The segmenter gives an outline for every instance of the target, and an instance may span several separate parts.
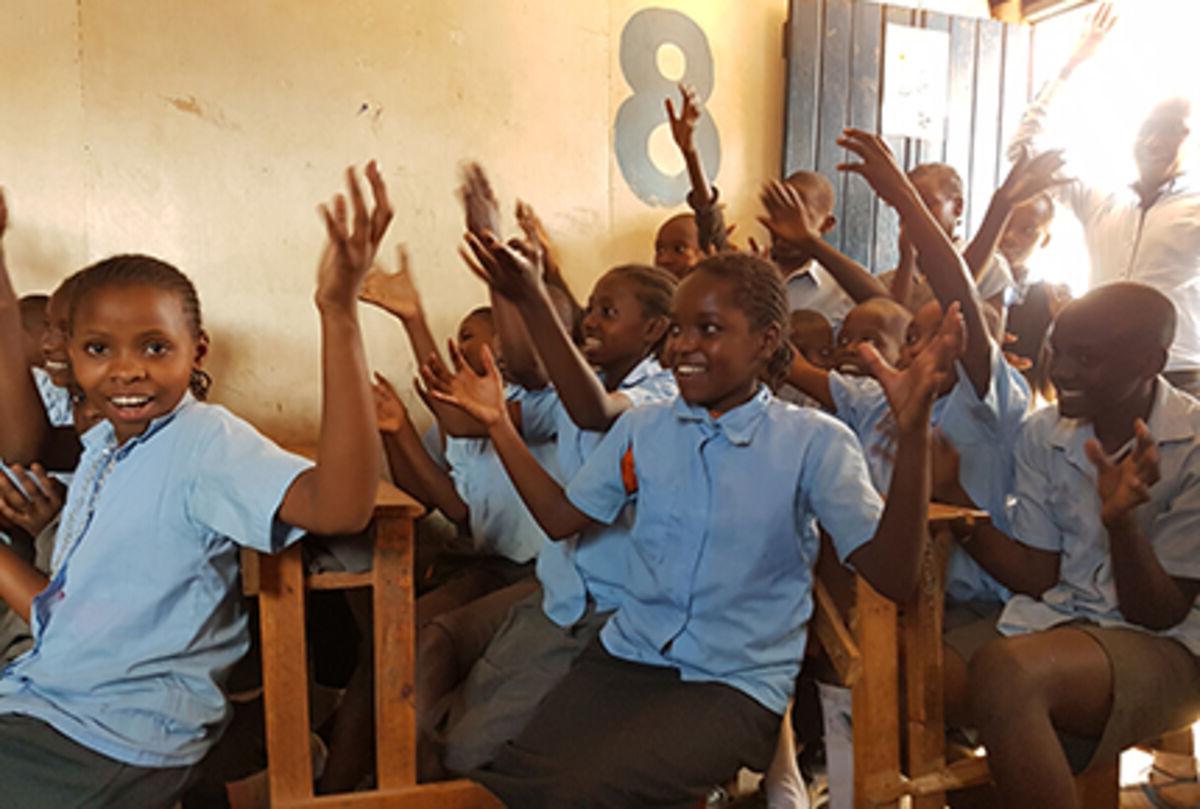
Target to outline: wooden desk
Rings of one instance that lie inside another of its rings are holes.
[[[413,564],[413,523],[425,510],[415,499],[388,483],[380,482],[370,531],[373,544],[373,567],[367,573],[324,573],[306,576],[300,543],[275,556],[243,552],[243,580],[246,593],[259,596],[269,792],[273,809],[327,808],[362,809],[404,809],[419,807],[446,809],[492,809],[501,805],[480,786],[464,780],[416,786],[416,733],[414,703],[415,646]],[[310,716],[305,621],[305,589],[346,589],[372,587],[375,663],[376,790],[314,797],[310,747]]]

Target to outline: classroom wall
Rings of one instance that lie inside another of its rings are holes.
[[[708,106],[719,124],[722,158],[718,181],[742,239],[754,231],[757,186],[780,166],[786,0],[641,1],[631,0],[206,0],[6,0],[0,45],[5,91],[0,99],[0,181],[8,195],[12,223],[5,243],[15,282],[21,291],[48,290],[65,274],[115,252],[146,251],[175,263],[197,282],[211,336],[215,398],[287,441],[309,441],[316,433],[319,394],[317,321],[311,302],[314,267],[324,234],[314,206],[340,189],[342,167],[375,156],[383,166],[397,214],[381,258],[394,267],[394,245],[406,241],[436,334],[449,335],[462,312],[483,301],[486,294],[455,256],[462,225],[454,193],[459,161],[476,157],[488,167],[506,209],[519,194],[540,211],[563,254],[569,279],[582,295],[607,265],[651,258],[652,232],[669,211],[649,206],[629,191],[612,156],[613,118],[628,91],[619,65],[620,33],[631,14],[650,5],[684,11],[703,27],[715,58],[715,86]],[[406,387],[414,367],[397,322],[370,310],[363,317],[371,364]]]

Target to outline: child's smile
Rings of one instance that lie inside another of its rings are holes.
[[[188,389],[192,373],[204,355],[206,340],[195,335],[178,295],[147,285],[132,284],[98,289],[76,307],[69,350],[76,382],[90,401],[112,423],[120,443],[143,432],[152,420],[173,411]]]

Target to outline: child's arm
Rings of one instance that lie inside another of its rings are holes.
[[[1097,470],[1097,486],[1101,500],[1101,519],[1107,531],[1118,603],[1122,615],[1129,621],[1153,631],[1163,631],[1180,623],[1190,612],[1200,591],[1200,580],[1172,576],[1164,568],[1149,539],[1139,527],[1134,517],[1136,507],[1150,500],[1149,488],[1160,479],[1159,458],[1155,440],[1142,420],[1135,422],[1136,447],[1118,463],[1112,463],[1106,457],[1098,441],[1092,439],[1084,446],[1089,458]]]
[[[38,458],[49,430],[49,424],[24,355],[20,348],[23,344],[23,335],[18,298],[7,269],[2,240],[7,227],[8,217],[5,199],[0,189],[0,345],[7,346],[0,352],[0,456],[10,462],[29,463]]]
[[[532,455],[511,420],[504,396],[502,383],[489,349],[485,346],[483,352],[485,372],[482,376],[475,374],[463,360],[455,345],[450,343],[450,354],[455,368],[452,375],[427,365],[422,368],[422,375],[432,397],[468,411],[471,416],[487,426],[489,436],[514,485],[531,513],[549,537],[556,540],[568,538],[594,522],[574,506],[566,496],[562,487],[544,469]]]
[[[466,524],[468,517],[468,507],[459,496],[450,477],[430,457],[403,404],[389,381],[377,373],[374,388],[380,431],[383,436],[393,477],[401,488],[424,495],[417,498],[441,510],[446,517],[457,524]]]
[[[906,233],[916,251],[919,265],[944,308],[957,301],[961,309],[967,332],[966,348],[961,361],[977,393],[982,396],[987,392],[990,376],[989,334],[974,293],[974,287],[963,266],[962,259],[947,236],[928,211],[916,190],[895,161],[886,143],[879,137],[858,129],[847,129],[837,143],[863,159],[861,163],[839,165],[838,169],[862,175],[881,198],[897,210]]]
[[[859,264],[830,245],[823,239],[809,207],[794,187],[778,181],[772,181],[765,184],[760,198],[768,215],[758,218],[775,238],[795,246],[806,254],[814,257],[835,279],[855,302],[861,302],[873,297],[890,295],[886,286]]]
[[[0,517],[25,531],[35,538],[60,510],[63,502],[61,484],[47,476],[40,465],[34,464],[28,471],[19,466],[11,468],[23,489],[24,493],[5,475],[0,474]],[[28,622],[33,598],[48,585],[48,577],[14,553],[6,543],[0,543],[0,597],[24,620]]]
[[[370,519],[381,474],[373,399],[357,313],[357,301],[362,283],[374,260],[379,244],[392,217],[383,180],[373,160],[366,169],[376,206],[369,216],[354,168],[346,170],[353,219],[348,224],[346,199],[339,194],[334,197],[332,211],[321,205],[329,240],[319,264],[315,301],[320,315],[322,343],[322,414],[316,465],[300,474],[286,491],[278,513],[282,522],[320,534],[352,533],[362,529]]]
[[[409,258],[405,245],[401,244],[397,248],[398,270],[394,273],[389,273],[379,266],[372,266],[363,283],[360,300],[378,307],[392,314],[400,320],[410,341],[417,364],[423,362],[429,355],[437,352],[437,347],[427,322],[421,297],[413,282],[409,267]]]
[[[605,431],[620,414],[632,405],[628,397],[618,392],[608,392],[577,347],[556,315],[538,271],[530,256],[510,246],[502,244],[490,234],[484,234],[483,238],[467,237],[482,272],[497,295],[514,302],[538,351],[548,375],[573,422],[583,429]]]
[[[1028,152],[1022,151],[1018,156],[1005,180],[992,196],[984,219],[977,233],[963,253],[964,258],[973,278],[978,279],[995,254],[1001,238],[1014,209],[1041,193],[1068,182],[1054,176],[1064,164],[1061,149],[1042,153],[1031,159]]]
[[[784,381],[788,384],[817,401],[827,410],[832,412],[836,409],[829,382],[829,372],[810,363],[799,350],[793,350],[791,362],[785,376]]]
[[[899,230],[898,243],[898,253],[899,259],[890,290],[891,297],[906,308],[913,309],[911,300],[914,288],[916,264],[916,253],[902,225]]]
[[[859,349],[861,357],[884,388],[895,417],[898,441],[894,469],[883,513],[874,537],[850,555],[847,560],[881,593],[897,602],[904,602],[911,596],[918,580],[920,564],[928,534],[927,517],[930,494],[930,421],[933,401],[940,386],[952,374],[955,360],[962,348],[962,320],[955,307],[944,316],[938,335],[904,372],[897,372],[885,363],[872,346],[865,344]]]
[[[521,200],[517,200],[515,214],[518,224],[525,236],[526,243],[533,246],[540,255],[544,281],[549,286],[556,286],[566,294],[577,311],[582,308],[565,280],[557,254],[541,221],[531,205]]]
[[[667,97],[665,104],[672,136],[683,157],[692,189],[688,197],[689,204],[695,213],[700,249],[706,253],[719,252],[727,248],[727,232],[717,201],[716,191],[709,184],[701,158],[694,142],[695,127],[702,113],[693,88],[680,84],[679,89],[682,100],[682,106],[677,116],[672,100]]]

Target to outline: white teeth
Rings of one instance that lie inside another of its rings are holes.
[[[144,405],[150,401],[150,397],[144,396],[116,396],[109,399],[113,404],[119,407],[136,407]]]
[[[46,359],[44,362],[44,368],[48,371],[64,371],[68,369],[68,363]]]
[[[677,374],[686,376],[703,373],[705,369],[703,366],[686,364],[680,364],[676,366],[675,371]]]
[[[584,351],[585,350],[601,347],[602,343],[597,337],[585,337],[583,344]]]

